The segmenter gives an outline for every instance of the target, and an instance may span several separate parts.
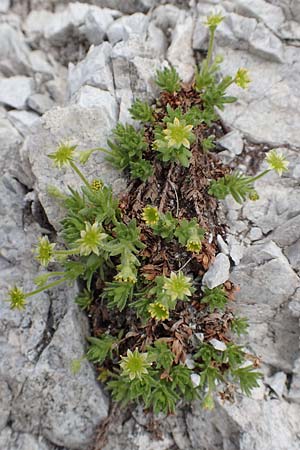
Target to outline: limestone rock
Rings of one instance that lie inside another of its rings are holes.
[[[229,277],[230,263],[228,257],[222,253],[221,253],[216,256],[215,260],[208,270],[204,275],[202,281],[203,285],[204,285],[211,289],[224,283]]]
[[[180,20],[178,21],[174,30],[172,34],[172,41],[167,53],[167,57],[172,63],[176,69],[179,75],[184,82],[188,82],[191,81],[194,75],[195,67],[195,62],[192,50],[192,43],[194,22],[192,17],[190,16],[185,17],[181,16]]]
[[[34,83],[33,79],[28,77],[22,76],[17,76],[4,79],[0,79],[0,102],[11,107],[18,109],[25,109],[28,99],[34,91]]]
[[[225,136],[218,140],[218,144],[219,144],[224,148],[228,150],[234,155],[239,155],[243,152],[244,143],[240,132],[234,130],[229,133],[228,132]]]
[[[11,110],[13,111],[9,111],[7,115],[9,120],[20,134],[24,136],[24,137],[30,133],[31,128],[35,122],[39,119],[39,115],[34,112],[29,111],[25,111]]]
[[[1,44],[0,49],[0,70],[5,76],[10,76],[18,74],[23,75],[31,74],[31,66],[29,57],[30,53],[29,47],[25,43],[24,37],[21,31],[15,29],[7,23],[0,23],[0,40]]]
[[[42,94],[32,94],[28,99],[27,103],[29,107],[30,108],[38,113],[42,115],[43,114],[49,110],[54,106],[54,102],[52,101],[48,95]]]
[[[60,212],[58,205],[47,193],[47,185],[53,185],[66,192],[68,186],[78,188],[78,177],[69,169],[61,171],[53,166],[53,161],[46,156],[55,151],[60,142],[69,141],[76,143],[81,150],[98,147],[105,147],[107,139],[116,123],[114,119],[108,116],[105,109],[93,107],[87,108],[80,106],[72,105],[64,108],[54,108],[46,113],[41,121],[35,127],[31,136],[26,139],[22,152],[23,158],[29,160],[35,180],[35,188],[49,220],[55,228],[59,228]],[[120,174],[104,161],[105,157],[103,153],[99,152],[94,154],[84,168],[85,173],[89,179],[100,178],[105,183],[113,186],[116,192],[120,192],[124,185]]]

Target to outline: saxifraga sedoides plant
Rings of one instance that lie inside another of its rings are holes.
[[[84,357],[95,364],[100,380],[105,383],[115,401],[123,405],[139,402],[156,413],[174,413],[178,402],[201,398],[203,407],[210,409],[214,407],[214,392],[218,392],[222,399],[231,399],[236,387],[249,396],[261,376],[256,370],[258,360],[234,341],[234,336],[247,332],[247,319],[235,316],[231,306],[234,288],[231,282],[210,289],[202,285],[201,280],[217,252],[215,241],[217,226],[214,222],[217,201],[231,194],[238,203],[259,198],[253,183],[273,169],[280,175],[289,165],[281,153],[267,152],[268,169],[254,177],[232,171],[221,163],[213,152],[215,140],[216,107],[222,109],[237,98],[227,95],[227,90],[233,83],[245,89],[250,81],[246,68],[238,69],[236,75],[219,78],[220,56],[213,57],[214,33],[223,16],[216,14],[206,18],[210,36],[208,53],[190,86],[182,86],[175,68],[158,71],[156,81],[161,90],[160,98],[152,105],[137,99],[129,111],[140,126],[118,123],[108,143],[108,149],[98,148],[82,151],[70,143],[61,143],[55,152],[49,155],[57,168],[71,167],[83,183],[80,190],[69,189],[68,196],[49,186],[49,192],[65,206],[66,214],[62,221],[61,244],[51,243],[46,235],[39,238],[35,251],[36,259],[47,269],[35,279],[36,289],[28,293],[14,285],[7,294],[12,309],[23,309],[30,297],[63,283],[72,283],[78,280],[85,287],[74,301],[92,317],[92,337],[88,338],[90,346]],[[104,151],[109,162],[129,177],[132,186],[121,200],[115,197],[110,187],[104,186],[101,180],[88,180],[77,165],[84,165],[93,154]],[[80,369],[80,359],[71,365],[74,372]]]

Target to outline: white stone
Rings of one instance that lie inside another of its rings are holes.
[[[229,255],[229,249],[228,245],[224,240],[221,235],[217,235],[217,239],[219,250],[226,255]]]
[[[137,13],[129,16],[124,16],[116,20],[109,28],[107,32],[108,38],[113,45],[118,42],[122,40],[127,40],[131,34],[135,34],[139,35],[142,39],[146,39],[146,34],[149,24],[149,17],[141,13]]]
[[[34,91],[34,83],[33,79],[28,77],[22,76],[16,76],[5,79],[0,79],[0,102],[11,107],[18,109],[26,109],[27,100]]]
[[[111,45],[106,42],[96,47],[91,47],[85,59],[76,65],[70,64],[69,67],[68,82],[69,92],[71,96],[78,91],[80,87],[86,84],[105,90],[113,92],[114,90],[114,84],[111,69],[109,64],[111,55]]]
[[[52,108],[55,104],[50,98],[48,95],[42,94],[32,94],[28,99],[27,103],[29,107],[30,108],[34,111],[42,115],[43,114]]]
[[[112,122],[117,121],[118,117],[118,107],[116,99],[109,91],[105,91],[98,88],[86,85],[81,88],[74,96],[74,101],[76,104],[85,108],[90,108],[97,107],[103,109]]]
[[[229,276],[230,264],[228,256],[221,253],[217,255],[215,260],[208,270],[204,275],[202,281],[203,285],[211,289],[222,284],[228,280]]]
[[[249,239],[250,237],[251,241],[256,241],[262,238],[263,236],[261,229],[257,227],[251,227],[249,234]]]
[[[23,111],[13,110],[8,112],[8,118],[10,121],[19,132],[24,136],[25,136],[29,134],[31,129],[35,122],[39,119],[39,115],[34,112],[30,111]]]
[[[172,64],[176,69],[182,81],[187,82],[191,81],[194,75],[195,67],[195,61],[192,49],[193,25],[194,24],[192,16],[183,17],[183,15],[177,23],[175,28],[172,34],[172,41],[170,46],[167,52],[167,56],[168,60],[172,62]]]
[[[31,70],[31,66],[29,58],[30,50],[28,46],[26,45],[23,34],[18,30],[14,29],[13,27],[6,23],[1,23],[0,26],[0,71],[4,74],[8,76],[19,74],[29,74]]]
[[[224,352],[227,348],[226,344],[224,342],[220,341],[217,339],[214,338],[209,341],[209,342],[216,350]]]
[[[251,17],[261,20],[272,30],[277,32],[285,20],[284,14],[282,10],[279,6],[273,5],[263,0],[253,0],[250,2],[246,0],[235,0],[235,8],[237,13]]]
[[[192,373],[191,375],[191,379],[192,383],[195,388],[199,386],[200,384],[201,379],[200,375],[196,373]]]
[[[270,387],[277,395],[280,399],[282,397],[286,390],[287,375],[283,372],[277,372],[271,377],[266,378],[266,382]]]
[[[4,13],[8,12],[10,5],[10,0],[0,0],[0,13]]]
[[[235,155],[239,155],[243,152],[244,144],[243,139],[241,133],[235,130],[228,133],[220,139],[217,142],[224,148],[228,150],[233,154]]]

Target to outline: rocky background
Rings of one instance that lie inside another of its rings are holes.
[[[250,332],[246,342],[248,348],[262,357],[265,379],[251,398],[240,397],[235,405],[219,404],[213,412],[202,411],[197,404],[163,421],[156,434],[161,436],[157,440],[151,435],[149,422],[138,409],[131,415],[118,413],[114,419],[104,450],[300,450],[300,366],[299,343],[300,291],[300,6],[299,0],[226,0],[222,1],[96,0],[82,3],[57,0],[0,0],[0,298],[4,300],[6,289],[15,283],[30,291],[39,269],[32,256],[31,247],[42,232],[54,237],[54,230],[59,228],[60,209],[47,193],[47,185],[51,184],[65,190],[67,185],[78,186],[78,180],[71,172],[57,173],[47,156],[61,140],[69,140],[84,148],[103,145],[118,120],[130,121],[127,109],[136,97],[151,100],[156,93],[153,77],[157,69],[172,62],[185,82],[192,78],[196,61],[200,61],[207,46],[207,31],[202,24],[205,17],[215,6],[227,16],[217,33],[217,52],[224,55],[224,72],[233,74],[240,65],[249,68],[253,82],[248,91],[238,91],[239,101],[220,114],[229,132],[219,143],[225,161],[230,162],[237,157],[241,169],[255,172],[260,168],[264,151],[274,147],[283,150],[290,161],[290,171],[281,179],[272,174],[257,182],[260,200],[239,206],[231,200],[223,203],[230,229],[226,242],[220,239],[220,249],[231,265],[231,279],[241,287],[237,300],[237,308],[250,319]],[[93,367],[85,361],[78,376],[71,375],[71,361],[84,355],[88,327],[86,319],[73,303],[77,288],[64,287],[33,298],[25,312],[10,311],[8,304],[0,300],[0,450],[86,450],[92,447],[99,423],[108,416],[109,401],[95,378]],[[116,193],[124,188],[124,180],[103,162],[103,156],[98,154],[87,168],[90,176],[94,175],[113,185]],[[221,277],[223,268],[216,263],[210,276]]]

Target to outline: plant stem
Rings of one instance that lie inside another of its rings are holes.
[[[256,181],[264,176],[272,170],[270,169],[268,169],[264,171],[260,174],[255,177],[254,176],[251,180],[252,183]]]
[[[70,161],[70,165],[75,172],[81,179],[86,186],[90,189],[91,189],[90,183],[88,181],[73,161]]]
[[[214,45],[215,29],[211,28],[210,31],[210,36],[208,50],[207,55],[206,62],[207,70],[210,66],[210,65],[212,57],[213,47]]]
[[[76,249],[64,250],[58,250],[53,252],[54,255],[62,256],[67,255],[65,256],[71,255],[75,255],[79,253],[80,253],[80,249],[78,248],[74,248]]]
[[[54,287],[66,281],[68,279],[64,277],[60,279],[48,284],[49,285],[44,286],[26,294],[26,298],[29,297],[33,296],[44,291]]]

